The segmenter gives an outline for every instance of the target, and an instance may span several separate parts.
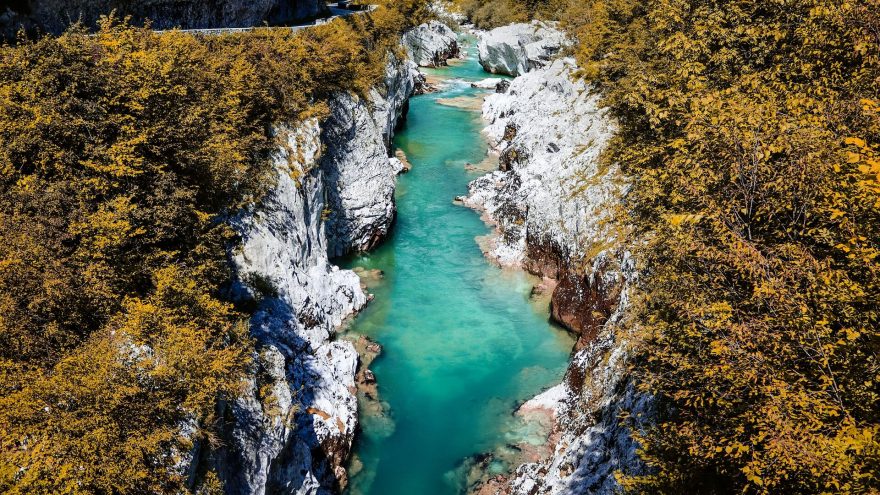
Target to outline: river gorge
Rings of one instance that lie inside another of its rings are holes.
[[[158,2],[149,8],[187,8],[191,18],[172,9],[158,26],[218,26],[222,29],[154,31],[105,21],[95,35],[85,25],[33,45],[51,66],[53,49],[72,50],[88,97],[96,101],[129,90],[112,85],[120,77],[158,81],[156,99],[122,108],[95,102],[152,123],[145,128],[176,132],[181,123],[218,133],[217,142],[186,138],[197,158],[158,184],[152,181],[168,171],[166,151],[148,152],[153,174],[137,172],[144,209],[163,211],[153,194],[170,184],[229,187],[215,197],[176,193],[163,201],[206,201],[187,218],[223,228],[209,248],[192,248],[196,259],[214,260],[197,276],[214,278],[173,290],[214,290],[205,296],[224,317],[187,325],[186,345],[171,338],[178,329],[161,327],[158,338],[119,332],[117,319],[103,336],[125,359],[94,347],[107,365],[147,388],[154,386],[139,371],[175,358],[153,355],[171,350],[190,356],[179,373],[204,376],[204,382],[172,380],[167,385],[206,395],[182,408],[175,399],[156,404],[133,399],[128,410],[162,406],[167,412],[143,414],[161,421],[161,438],[175,439],[152,447],[166,467],[146,469],[173,486],[198,493],[332,495],[458,494],[612,493],[617,487],[613,474],[634,466],[634,443],[617,419],[621,410],[648,411],[624,374],[625,348],[614,332],[628,305],[627,283],[635,274],[627,251],[607,225],[626,184],[616,167],[601,166],[598,158],[617,128],[590,86],[576,76],[568,38],[555,24],[536,21],[480,31],[437,5],[420,14],[421,23],[401,24],[394,6],[347,11],[312,24],[261,29],[227,30],[227,13],[246,26],[274,11],[269,0],[253,12],[231,9],[244,4],[231,0],[214,6]],[[168,246],[183,242],[173,228],[157,230],[124,199],[88,214],[104,247],[109,238],[134,241],[149,232],[173,237]],[[164,63],[144,65],[157,74],[142,76],[140,64],[96,64],[94,54],[110,54],[121,35],[124,49],[143,50]],[[191,260],[131,278],[167,287]],[[28,80],[11,82],[20,100],[46,104]],[[155,307],[119,295],[119,312],[155,311]],[[42,72],[21,57],[3,77]],[[168,313],[191,311],[194,303],[171,292],[160,303],[183,306]],[[242,111],[220,110],[206,88],[227,88],[225,103]],[[151,492],[139,477],[112,477],[138,493]],[[108,440],[101,453],[115,447],[124,460],[107,466],[133,465],[125,447]],[[130,176],[111,176],[118,195],[131,192]],[[51,407],[27,411],[67,424]],[[194,343],[213,324],[228,331]],[[25,440],[18,456],[41,458]],[[27,11],[38,20],[46,16],[40,2]],[[86,169],[106,179],[107,171],[88,161]],[[153,290],[148,284],[133,283],[131,291]],[[29,198],[30,181],[15,189]],[[101,228],[127,232],[106,238]],[[196,56],[189,67],[171,62]],[[120,265],[139,273],[142,262]],[[357,54],[377,46],[383,48],[362,58]],[[137,444],[137,433],[118,433]],[[101,183],[72,177],[77,185]],[[101,139],[85,129],[82,139]]]
[[[565,330],[550,324],[545,297],[542,304],[529,300],[535,280],[521,271],[496,267],[485,259],[475,238],[489,234],[479,215],[453,199],[467,193],[467,183],[487,171],[474,167],[485,159],[487,147],[479,110],[482,98],[492,90],[472,88],[470,84],[488,77],[477,62],[473,38],[464,43],[466,58],[451,61],[448,67],[424,70],[440,91],[412,97],[406,122],[393,141],[412,162],[412,171],[400,177],[397,188],[398,219],[390,238],[375,251],[352,259],[345,265],[369,276],[367,284],[376,299],[357,317],[348,335],[365,335],[382,344],[383,352],[373,366],[383,409],[378,413],[371,409],[361,419],[363,433],[356,445],[356,461],[364,466],[353,478],[351,493],[394,494],[441,494],[462,492],[468,475],[466,458],[509,445],[544,442],[547,431],[513,414],[518,405],[561,379],[574,340]],[[491,467],[499,472],[512,468],[501,460]]]
[[[102,494],[281,495],[435,495],[880,494],[880,304],[880,0],[778,2],[592,0],[13,0],[0,3],[0,491],[9,495]]]

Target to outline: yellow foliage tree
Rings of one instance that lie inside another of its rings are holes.
[[[231,276],[226,255],[237,240],[224,220],[245,205],[259,200],[271,184],[271,155],[278,147],[272,128],[326,113],[326,100],[337,91],[365,92],[382,77],[389,52],[399,42],[404,14],[388,6],[365,16],[353,16],[300,32],[266,29],[209,38],[173,31],[160,34],[105,18],[94,36],[77,27],[62,35],[0,46],[0,492],[14,494],[96,493],[180,493],[186,489],[183,463],[195,440],[214,438],[216,401],[234,398],[254,350],[247,331],[247,308],[233,308],[223,297]],[[418,22],[425,3],[409,1],[407,22]],[[218,477],[208,472],[201,491],[218,492]]]
[[[654,430],[638,433],[651,474],[623,479],[628,491],[649,493],[876,493],[880,488],[880,389],[880,304],[880,205],[877,148],[880,138],[880,5],[874,0],[843,2],[828,0],[785,1],[605,0],[574,3],[565,18],[580,42],[576,52],[583,74],[601,89],[621,123],[621,132],[606,159],[618,161],[635,182],[627,200],[638,240],[641,268],[637,314],[639,356],[632,369],[646,389],[658,395],[663,411]]]

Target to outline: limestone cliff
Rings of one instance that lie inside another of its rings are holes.
[[[345,478],[340,467],[348,453],[357,423],[357,406],[353,392],[357,355],[350,343],[330,340],[342,319],[361,309],[368,302],[356,275],[329,264],[323,214],[325,207],[325,174],[316,163],[322,145],[318,123],[312,120],[288,132],[288,148],[279,151],[276,161],[276,186],[263,201],[231,222],[242,237],[242,246],[233,253],[233,263],[238,275],[237,296],[256,299],[260,304],[251,321],[251,333],[259,345],[254,353],[255,363],[245,394],[235,402],[220,406],[228,427],[220,449],[210,454],[209,463],[218,469],[228,494],[286,493],[328,493]]]
[[[420,25],[406,33],[403,38],[403,45],[407,51],[408,57],[420,67],[434,67],[445,65],[447,59],[457,57],[459,50],[456,33],[446,25],[436,21],[432,21]]]
[[[209,467],[218,471],[228,494],[325,494],[337,492],[348,481],[344,467],[358,423],[355,378],[359,357],[351,343],[332,338],[343,320],[360,310],[368,300],[355,273],[335,267],[328,259],[346,252],[369,249],[385,236],[393,221],[395,176],[403,169],[397,158],[389,158],[389,147],[394,130],[407,111],[407,103],[419,75],[411,61],[388,57],[385,77],[364,99],[348,93],[337,94],[330,103],[330,116],[324,121],[309,120],[294,127],[276,130],[285,143],[275,154],[276,183],[267,196],[230,220],[243,241],[230,255],[237,276],[232,296],[258,305],[251,321],[251,334],[255,338],[254,363],[243,396],[233,402],[218,405],[218,414],[226,426],[218,446],[199,445],[190,455],[189,470],[191,484]]]
[[[366,99],[350,94],[339,94],[331,103],[331,116],[324,125],[323,138],[327,150],[320,163],[328,178],[327,232],[330,256],[341,256],[350,252],[365,251],[374,247],[387,236],[396,215],[394,196],[396,177],[404,168],[397,158],[391,157],[390,145],[394,130],[408,108],[408,98],[413,94],[418,73],[412,62],[390,59],[387,65],[384,83],[371,91]]]
[[[517,76],[544,66],[567,45],[567,37],[551,23],[545,23],[537,20],[531,23],[522,23],[503,26],[487,32],[481,32],[478,45],[479,59],[482,66],[487,72]]]
[[[626,193],[627,181],[615,164],[605,165],[599,158],[617,128],[600,101],[600,96],[588,84],[571,76],[577,67],[572,59],[561,59],[516,78],[504,92],[487,96],[482,114],[491,124],[485,129],[494,152],[499,155],[499,170],[471,182],[465,204],[483,211],[487,220],[495,224],[495,235],[485,249],[488,256],[503,265],[518,266],[558,282],[552,296],[553,317],[580,335],[564,382],[523,408],[548,408],[555,418],[551,456],[544,461],[520,466],[508,479],[492,479],[479,493],[555,494],[569,493],[610,495],[618,487],[612,473],[617,469],[632,472],[642,469],[629,430],[619,424],[619,415],[624,409],[633,413],[638,421],[650,419],[652,399],[636,391],[627,375],[627,337],[623,324],[629,314],[629,285],[637,276],[623,240],[623,227],[613,213]]]

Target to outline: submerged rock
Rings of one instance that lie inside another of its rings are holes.
[[[456,33],[446,25],[436,21],[431,21],[420,25],[405,34],[402,42],[410,59],[420,67],[438,67],[446,64],[446,60],[459,56],[459,49]]]
[[[485,70],[492,73],[516,76],[547,65],[560,50],[568,44],[567,37],[552,24],[534,20],[532,23],[523,23],[504,26],[482,33],[478,44],[479,60]]]
[[[412,170],[412,165],[409,161],[405,153],[402,149],[398,148],[395,151],[395,157],[401,164],[402,168],[400,173],[407,173]]]

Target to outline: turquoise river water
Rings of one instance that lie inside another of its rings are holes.
[[[382,354],[371,366],[379,385],[379,396],[386,406],[385,414],[362,414],[362,434],[358,437],[349,492],[353,495],[433,495],[462,493],[466,484],[466,458],[511,444],[542,440],[530,425],[512,414],[517,405],[561,379],[573,342],[571,336],[549,323],[546,305],[531,302],[530,293],[534,280],[522,272],[496,268],[484,258],[474,238],[490,232],[475,212],[452,202],[456,195],[466,194],[468,182],[483,172],[467,171],[464,163],[480,163],[488,149],[480,130],[484,125],[474,99],[488,92],[471,88],[467,82],[488,77],[471,55],[465,62],[426,72],[447,79],[440,92],[412,98],[407,122],[395,138],[395,145],[405,151],[414,169],[400,178],[397,195],[398,219],[392,236],[377,251],[345,261],[346,268],[382,269],[384,278],[368,287],[377,298],[354,322],[348,336],[363,334],[383,344]],[[500,457],[489,467],[500,472],[507,467]]]

